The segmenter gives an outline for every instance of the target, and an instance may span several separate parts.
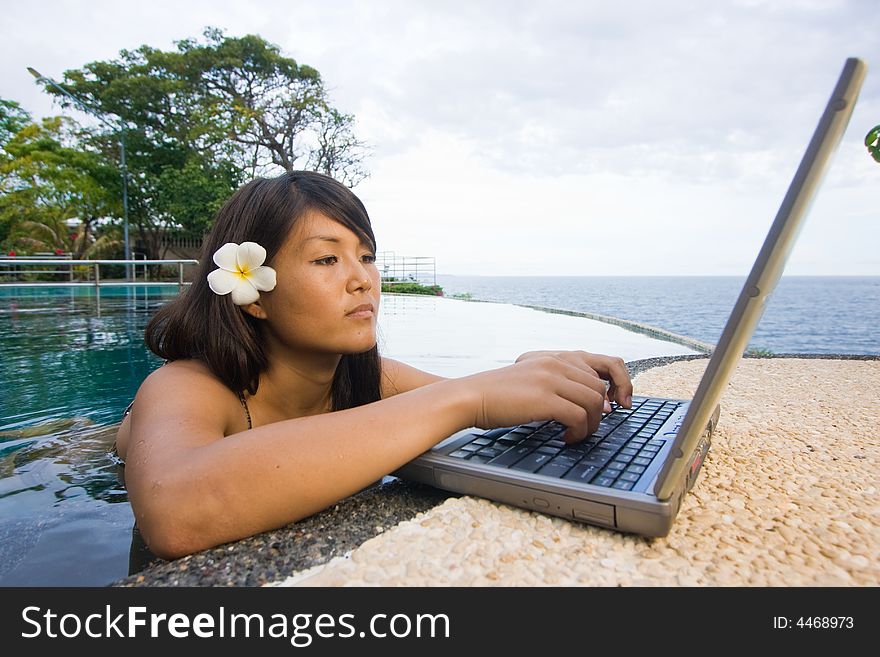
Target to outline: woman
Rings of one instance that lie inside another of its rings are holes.
[[[554,419],[567,426],[567,441],[581,440],[595,430],[610,397],[628,407],[633,386],[621,359],[578,352],[529,352],[510,366],[456,379],[443,378],[378,355],[375,325],[380,303],[380,277],[375,264],[376,243],[365,208],[349,189],[328,177],[313,172],[293,172],[276,178],[256,180],[239,189],[219,212],[191,288],[158,311],[145,331],[149,348],[168,362],[145,379],[117,435],[117,450],[126,463],[125,480],[138,528],[156,556],[173,558],[284,525],[317,512],[358,491],[462,428],[510,426],[540,419]]]

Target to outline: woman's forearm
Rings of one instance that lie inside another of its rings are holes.
[[[153,495],[149,503],[137,505],[150,511],[139,515],[139,524],[152,549],[162,556],[173,557],[275,528],[313,514],[354,493],[412,459],[452,433],[474,424],[473,397],[462,379],[453,379],[439,382],[357,408],[279,422],[236,434],[180,454],[150,481],[140,481],[134,496]]]

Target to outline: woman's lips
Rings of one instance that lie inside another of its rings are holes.
[[[346,315],[347,317],[356,318],[366,318],[374,316],[374,308],[372,304],[363,304],[356,307],[350,311]]]

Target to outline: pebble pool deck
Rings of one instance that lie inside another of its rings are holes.
[[[875,357],[753,357],[741,361],[721,402],[721,416],[711,448],[698,481],[685,501],[668,537],[647,539],[397,480],[385,480],[299,523],[169,562],[159,562],[113,586],[253,586],[264,585],[323,586],[667,586],[671,585],[726,586],[875,586],[880,584],[880,470],[877,465],[880,454],[880,361]],[[709,360],[686,349],[677,355],[656,358],[627,357],[637,394],[691,398]],[[423,368],[430,355],[405,353],[396,356]],[[450,304],[436,303],[442,311]]]

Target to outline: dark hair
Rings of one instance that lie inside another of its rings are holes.
[[[151,352],[169,361],[189,358],[201,360],[232,392],[256,394],[260,375],[269,365],[261,336],[263,322],[243,311],[232,302],[231,295],[220,296],[212,292],[207,282],[207,274],[216,268],[211,256],[225,243],[257,242],[267,250],[266,264],[271,265],[273,259],[299,219],[311,212],[318,212],[345,225],[375,250],[376,245],[368,214],[362,203],[347,187],[327,176],[315,172],[293,171],[271,179],[256,179],[237,190],[218,212],[212,229],[204,241],[194,279],[190,287],[155,313],[145,329],[145,341]],[[380,400],[381,363],[376,345],[366,352],[342,355],[331,385],[331,408],[336,411]]]

